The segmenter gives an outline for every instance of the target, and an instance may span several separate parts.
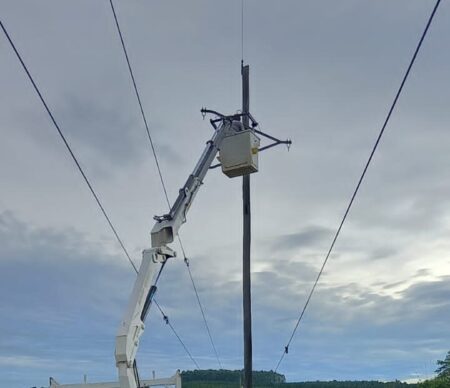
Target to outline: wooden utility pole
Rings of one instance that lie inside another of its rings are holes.
[[[251,308],[251,225],[250,180],[250,175],[248,174],[243,176],[243,268],[243,308],[244,348],[244,381],[243,388],[252,388],[252,331]],[[249,65],[244,66],[243,62],[241,63],[242,85],[242,98],[243,102],[242,107],[242,118],[245,129],[249,128]]]

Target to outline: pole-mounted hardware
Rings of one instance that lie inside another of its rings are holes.
[[[276,146],[283,144],[287,146],[288,152],[292,144],[291,139],[281,140],[258,129],[259,124],[250,113],[238,113],[228,116],[224,115],[219,112],[205,108],[202,108],[201,111],[203,118],[207,114],[211,114],[219,117],[215,119],[210,119],[210,122],[214,129],[217,129],[217,122],[242,120],[244,117],[248,118],[251,123],[251,128],[245,128],[252,130],[257,134],[262,136],[272,141],[272,143],[258,148],[258,152],[261,152]],[[221,162],[211,166],[210,169],[214,169],[222,166]]]

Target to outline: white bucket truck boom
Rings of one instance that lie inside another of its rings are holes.
[[[174,241],[182,224],[186,222],[186,215],[211,165],[220,150],[221,154],[220,159],[230,161],[235,165],[227,166],[230,172],[239,169],[239,173],[231,176],[237,176],[257,171],[257,155],[259,140],[251,129],[245,129],[239,120],[240,116],[221,116],[219,127],[214,124],[215,130],[213,137],[207,143],[206,147],[193,171],[180,191],[176,200],[168,214],[155,217],[156,222],[151,232],[151,238],[152,248],[143,252],[143,257],[136,281],[129,301],[127,310],[119,328],[116,340],[115,358],[119,373],[120,388],[139,388],[139,380],[135,358],[139,344],[139,340],[145,328],[144,321],[151,304],[152,298],[156,291],[156,284],[160,273],[168,259],[177,256],[175,252],[167,246]],[[230,153],[236,154],[230,155],[226,152],[222,155],[221,146],[228,139],[239,135],[242,143],[238,149],[252,157],[244,157],[237,155],[234,147],[228,147]],[[249,136],[255,137],[256,141],[249,141]],[[237,159],[241,163],[236,163]]]
[[[118,383],[102,383],[75,385],[61,385],[51,378],[50,383],[51,388],[57,387],[64,388],[139,388],[157,385],[150,380],[140,381],[136,363],[136,355],[139,345],[140,338],[145,328],[144,323],[156,290],[156,284],[163,268],[168,259],[177,255],[168,245],[174,241],[182,224],[186,222],[186,215],[209,169],[221,166],[223,173],[230,177],[240,176],[258,171],[258,155],[260,140],[256,133],[263,135],[276,142],[272,145],[264,147],[265,149],[278,144],[290,144],[290,141],[280,141],[256,129],[257,123],[250,114],[238,114],[230,116],[226,116],[214,111],[202,109],[202,114],[214,114],[218,118],[209,120],[214,128],[214,136],[207,142],[206,147],[193,171],[180,191],[178,197],[168,213],[162,216],[154,216],[156,222],[151,232],[151,248],[144,250],[142,260],[129,302],[124,316],[120,324],[116,338],[115,357],[119,378]],[[175,385],[180,388],[181,382],[177,373],[173,378],[165,379],[163,385]],[[245,128],[241,120],[244,115],[248,117],[252,124],[251,128]],[[218,153],[221,164],[211,165]]]

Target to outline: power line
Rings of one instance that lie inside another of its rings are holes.
[[[92,185],[88,179],[76,157],[55,119],[35,82],[23,60],[15,46],[3,23],[0,20],[0,25],[9,42],[21,64],[32,84],[46,110],[71,156],[94,198],[102,212],[115,236],[127,258],[136,273],[138,273],[138,271],[122,241],[104,208],[98,196],[94,190]],[[172,325],[167,321],[167,322],[174,333],[190,357],[194,362],[199,370],[198,365],[195,361],[178,334],[176,332]],[[163,314],[165,316],[159,304],[155,300],[155,303]],[[161,272],[157,275],[159,277]]]
[[[241,63],[245,62],[244,61],[244,0],[241,0]]]
[[[442,0],[437,0],[435,5],[420,39],[404,76],[386,117],[369,157],[367,161],[342,219],[333,239],[324,261],[303,308],[287,344],[276,366],[275,371],[277,371],[279,366],[287,353],[288,353],[289,347],[292,341],[307,308],[332,251],[356,196],[358,192],[376,150],[378,146],[395,107],[405,84],[426,35],[441,1]]]
[[[0,25],[5,35],[22,66],[34,88],[57,131],[70,155],[88,187],[96,202],[108,223],[120,246],[136,273],[138,272],[136,267],[122,241],[118,233],[93,187],[82,168],[68,142],[56,121],[45,100],[22,58],[2,22],[0,20]]]
[[[142,117],[144,123],[151,148],[156,165],[166,201],[170,212],[171,206],[162,172],[160,166],[159,161],[153,141],[150,132],[148,124],[139,93],[125,44],[116,12],[112,0],[110,0],[110,3],[117,29],[130,74]],[[203,320],[212,346],[220,368],[222,367],[207,321],[203,306],[202,306],[194,280],[188,263],[189,263],[182,243],[180,235],[178,235],[178,239],[183,255],[183,259],[186,264],[196,297]]]
[[[155,299],[154,300],[155,304],[161,313],[166,324],[170,327],[172,331],[178,339],[181,344],[186,352],[189,356],[191,360],[195,365],[198,369],[200,369],[199,365],[193,357],[184,343],[169,320],[169,318],[164,312],[161,307]]]
[[[194,280],[190,267],[190,263],[184,252],[184,248],[182,244],[181,239],[179,239],[179,242],[183,253],[184,259],[184,261],[188,270],[189,276],[195,293],[196,297],[203,319],[209,338],[215,354],[217,361],[219,365],[220,369],[222,369],[222,365],[216,348],[211,334],[209,326],[207,322],[205,314]]]
[[[122,33],[120,27],[115,9],[112,0],[110,0],[111,10],[112,10],[116,25],[119,36],[130,74],[135,92],[136,96],[140,109],[141,114],[145,127],[150,145],[154,158],[160,179],[161,183],[164,193],[169,209],[170,209],[170,203],[164,180],[155,148],[150,132],[146,117],[141,100],[139,91],[138,90],[134,75],[129,58],[124,41]]]

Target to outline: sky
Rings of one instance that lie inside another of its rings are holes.
[[[274,369],[294,326],[435,2],[430,0],[245,0],[244,59],[250,65],[251,111],[265,132],[294,141],[289,153],[283,145],[260,154],[260,171],[252,176],[252,225],[253,366],[257,371]],[[435,363],[450,350],[450,155],[449,64],[450,3],[443,1],[349,216],[306,313],[279,370],[290,381],[346,379],[406,380],[423,379],[433,374]],[[61,383],[80,383],[86,373],[89,382],[115,381],[114,337],[136,276],[86,187],[4,36],[0,37],[0,387],[17,388],[46,385],[51,375]],[[168,211],[108,1],[1,0],[0,16],[135,262],[140,263],[142,249],[149,248],[153,216]],[[241,1],[151,0],[115,3],[171,202],[194,166],[213,130],[199,112],[203,106],[229,114],[241,109]],[[242,369],[241,240],[242,236],[241,179],[229,179],[217,169],[209,173],[180,232],[223,368]],[[202,369],[218,368],[183,260],[170,259],[160,281],[156,298]],[[170,376],[177,371],[195,368],[157,310],[152,309],[137,357],[142,378]]]

